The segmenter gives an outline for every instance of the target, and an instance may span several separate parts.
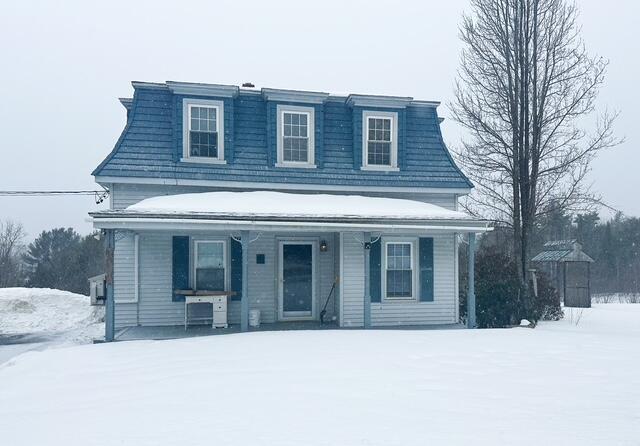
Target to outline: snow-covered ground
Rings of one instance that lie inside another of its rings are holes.
[[[89,297],[65,291],[45,288],[0,288],[0,364],[11,357],[28,350],[48,348],[53,346],[88,343],[104,335],[103,307],[91,307]]]
[[[347,330],[292,332],[262,332],[165,341],[142,341],[80,346],[26,353],[0,366],[0,442],[13,445],[235,445],[428,445],[432,444],[603,445],[640,445],[640,305],[607,304],[584,310],[571,310],[565,321],[544,323],[533,329],[422,331],[381,330],[375,331]]]

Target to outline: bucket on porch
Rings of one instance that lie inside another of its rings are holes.
[[[260,325],[260,314],[261,316],[260,310],[256,309],[252,309],[249,313],[249,326],[252,327],[259,327]]]

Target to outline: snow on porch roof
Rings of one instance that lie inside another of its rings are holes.
[[[126,212],[140,214],[211,215],[229,217],[311,219],[347,219],[440,220],[474,220],[470,216],[462,212],[449,210],[432,204],[404,199],[369,197],[350,195],[300,194],[266,191],[254,191],[252,192],[209,192],[162,196],[147,199],[126,208]]]

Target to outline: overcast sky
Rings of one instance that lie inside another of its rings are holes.
[[[110,152],[125,123],[125,111],[116,98],[132,95],[131,80],[158,81],[171,80],[231,84],[251,81],[257,86],[339,92],[403,95],[446,103],[450,100],[459,56],[458,24],[463,10],[470,8],[467,0],[401,2],[294,1],[160,2],[158,1],[53,2],[3,1],[0,7],[0,190],[25,189],[96,189],[90,172]],[[619,0],[607,3],[597,0],[579,0],[584,38],[589,50],[612,61],[599,106],[622,111],[616,132],[627,139],[623,145],[599,156],[589,180],[608,203],[630,215],[640,216],[640,173],[638,91],[640,45],[637,36],[640,7],[635,0]],[[86,213],[96,208],[92,197],[50,198],[22,198],[0,197],[0,218],[22,221],[31,239],[41,230],[59,226],[71,226],[84,233],[90,231]],[[442,126],[446,141],[454,146],[461,137],[461,130],[448,118]],[[444,117],[450,116],[444,105],[439,110]]]

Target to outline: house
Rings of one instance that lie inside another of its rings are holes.
[[[185,302],[198,295],[215,295],[231,326],[247,331],[250,311],[259,309],[262,324],[318,320],[321,311],[339,327],[372,327],[447,324],[458,323],[458,239],[468,236],[472,252],[475,233],[487,231],[489,225],[458,210],[458,199],[474,187],[453,161],[443,141],[436,103],[405,97],[365,95],[339,95],[317,92],[177,82],[155,83],[133,82],[133,98],[120,99],[127,112],[126,126],[112,151],[94,171],[95,181],[110,191],[110,209],[90,214],[95,228],[104,230],[114,266],[107,280],[107,339],[114,329],[133,326],[179,326],[190,316]],[[200,308],[200,317],[212,319],[213,312]]]

